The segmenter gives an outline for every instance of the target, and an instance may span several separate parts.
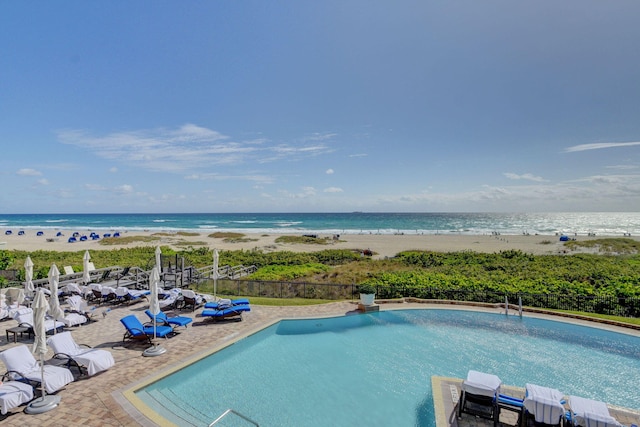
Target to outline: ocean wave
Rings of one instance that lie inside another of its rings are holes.
[[[55,220],[45,220],[46,223],[60,223],[67,222],[70,220],[66,219],[57,219]]]

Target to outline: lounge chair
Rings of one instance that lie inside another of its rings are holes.
[[[190,307],[194,312],[198,308],[205,302],[202,297],[202,296],[197,294],[193,291],[188,289],[183,289],[181,293],[182,293],[182,297],[181,302],[178,302],[180,309],[186,309]]]
[[[499,393],[502,382],[496,375],[470,370],[469,369],[467,377],[463,382],[461,386],[461,395],[458,408],[458,417],[462,417],[462,413],[466,413],[494,420],[494,425],[497,425],[499,411],[497,406]]]
[[[218,308],[214,309],[204,309],[201,314],[202,317],[208,318],[214,321],[232,318],[237,318],[238,321],[242,320],[242,312],[250,312],[250,306],[246,304],[234,306],[230,304],[223,304],[219,303]]]
[[[49,337],[46,344],[55,352],[53,358],[66,360],[67,367],[75,366],[79,371],[81,375],[85,374],[91,376],[108,369],[114,365],[115,361],[112,355],[109,351],[100,349],[94,349],[89,346],[84,344],[78,345],[73,338],[70,332],[65,332]]]
[[[108,280],[111,274],[112,270],[108,269],[106,270],[104,270],[101,276],[97,281],[100,282],[104,282]]]
[[[0,353],[0,358],[7,369],[5,376],[14,380],[27,381],[36,387],[39,384],[43,383],[46,393],[50,394],[59,390],[68,384],[74,381],[74,377],[69,369],[62,367],[50,365],[44,365],[43,369],[31,353],[29,349],[26,345],[18,345],[18,346],[10,348]],[[43,370],[44,372],[44,382],[43,379]]]
[[[185,316],[174,316],[170,317],[165,313],[161,312],[155,316],[151,312],[148,308],[144,313],[151,319],[152,323],[154,320],[159,323],[166,324],[170,326],[182,326],[187,328],[188,324],[192,323],[193,319],[189,317]]]
[[[142,324],[138,318],[134,315],[130,315],[120,319],[120,321],[126,329],[126,331],[123,337],[123,344],[127,339],[138,340],[144,340],[151,344],[154,336],[154,326],[150,324]],[[165,325],[155,325],[155,337],[166,337],[173,332],[173,328]]]
[[[119,287],[115,290],[119,302],[126,303],[133,303],[141,301],[143,299],[147,300],[146,296],[150,294],[150,290],[139,290],[131,289],[124,287]]]
[[[239,299],[219,299],[218,301],[210,302],[205,303],[204,308],[207,309],[218,309],[220,305],[226,306],[233,305],[231,306],[247,305],[251,304],[247,298],[241,298]]]
[[[22,308],[17,310],[15,316],[14,314],[14,319],[18,322],[18,326],[27,327],[30,334],[34,335],[33,327],[34,323],[33,314],[33,310],[30,308]],[[46,333],[52,333],[56,328],[56,331],[62,331],[65,325],[65,323],[61,321],[50,319],[52,318],[45,318],[45,327]]]
[[[181,298],[182,294],[179,288],[173,288],[169,290],[159,290],[159,305],[162,310],[170,308],[177,308],[177,304],[181,303]]]
[[[102,303],[109,302],[116,302],[118,299],[118,295],[115,288],[114,288],[110,286],[102,286],[101,289],[101,301]]]
[[[96,307],[90,308],[86,300],[79,295],[72,295],[66,300],[69,307],[65,312],[71,313],[75,313],[86,317],[88,322],[92,322],[93,312]]]
[[[549,425],[562,425],[565,418],[565,409],[563,405],[564,394],[557,390],[533,384],[526,384],[526,393],[524,401],[525,415],[525,422],[528,417],[533,417],[536,423],[541,423]]]
[[[0,414],[5,415],[11,410],[34,399],[33,387],[29,384],[19,381],[4,381],[5,377],[1,379],[5,382],[0,383]]]
[[[591,427],[621,427],[622,425],[614,418],[610,414],[607,405],[603,402],[575,396],[569,396],[569,402],[570,410],[567,415],[568,420],[572,426]]]
[[[66,275],[71,275],[75,274],[75,272],[72,267],[73,266],[64,266],[63,268],[65,276]]]

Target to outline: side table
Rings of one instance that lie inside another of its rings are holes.
[[[20,337],[22,340],[24,333],[27,333],[29,338],[31,337],[31,332],[29,328],[21,326],[16,326],[18,327],[14,327],[6,329],[6,334],[7,342],[9,342],[9,337],[10,333],[13,334],[13,342],[16,343],[18,334],[20,334]]]

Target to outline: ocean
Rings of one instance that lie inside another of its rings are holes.
[[[267,213],[147,214],[0,214],[0,234],[6,230],[35,229],[41,230],[54,229],[100,231],[201,231],[205,232],[222,231],[253,233],[289,234],[298,233],[337,234],[449,234],[476,235],[496,234],[513,235],[527,234],[552,235],[562,234],[575,235],[622,236],[629,234],[636,236],[640,234],[640,213],[635,212],[577,213],[380,213],[354,212],[350,213]]]

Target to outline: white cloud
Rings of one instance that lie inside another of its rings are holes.
[[[224,181],[228,180],[245,181],[252,181],[262,183],[271,183],[275,181],[274,177],[266,175],[251,174],[243,175],[226,175],[215,173],[203,173],[201,174],[191,174],[184,177],[184,179],[189,180],[203,180]]]
[[[121,132],[96,137],[79,130],[67,130],[58,132],[58,138],[62,143],[72,145],[92,151],[98,156],[112,161],[125,163],[149,170],[171,172],[184,172],[199,169],[208,169],[216,165],[237,165],[250,162],[264,163],[282,159],[297,160],[333,151],[321,142],[332,138],[334,134],[317,134],[303,139],[302,143],[270,145],[265,138],[242,141],[233,141],[227,136],[216,131],[192,124],[186,124],[177,129],[158,129]],[[312,144],[305,143],[312,140]],[[112,172],[118,171],[112,168]]]
[[[342,192],[344,191],[340,188],[336,187],[328,187],[323,190],[323,192],[328,193],[337,193]]]
[[[365,157],[369,155],[364,153],[359,153],[357,154],[350,154],[349,157]]]
[[[111,167],[109,170],[110,173],[116,173],[118,172],[118,168],[114,166],[115,167]]]
[[[49,181],[45,178],[40,178],[42,179],[37,180],[38,183],[42,185],[49,185]]]
[[[119,186],[114,189],[116,192],[123,193],[133,193],[134,190],[132,185],[126,184]]]
[[[622,147],[635,146],[640,145],[640,142],[627,142],[623,143],[617,142],[609,142],[605,143],[598,143],[582,144],[566,148],[564,151],[567,152],[576,152],[590,150],[611,148]]]
[[[26,168],[21,168],[23,169],[19,169],[16,173],[17,175],[26,176],[41,176],[42,174],[41,172],[34,169]]]
[[[334,170],[330,168],[331,169],[326,170],[326,172],[325,173],[329,175],[334,174]]]
[[[504,174],[505,178],[506,177],[513,180],[525,180],[537,182],[544,182],[545,180],[541,177],[533,175],[534,174],[527,173],[520,175],[514,173],[506,172]]]

